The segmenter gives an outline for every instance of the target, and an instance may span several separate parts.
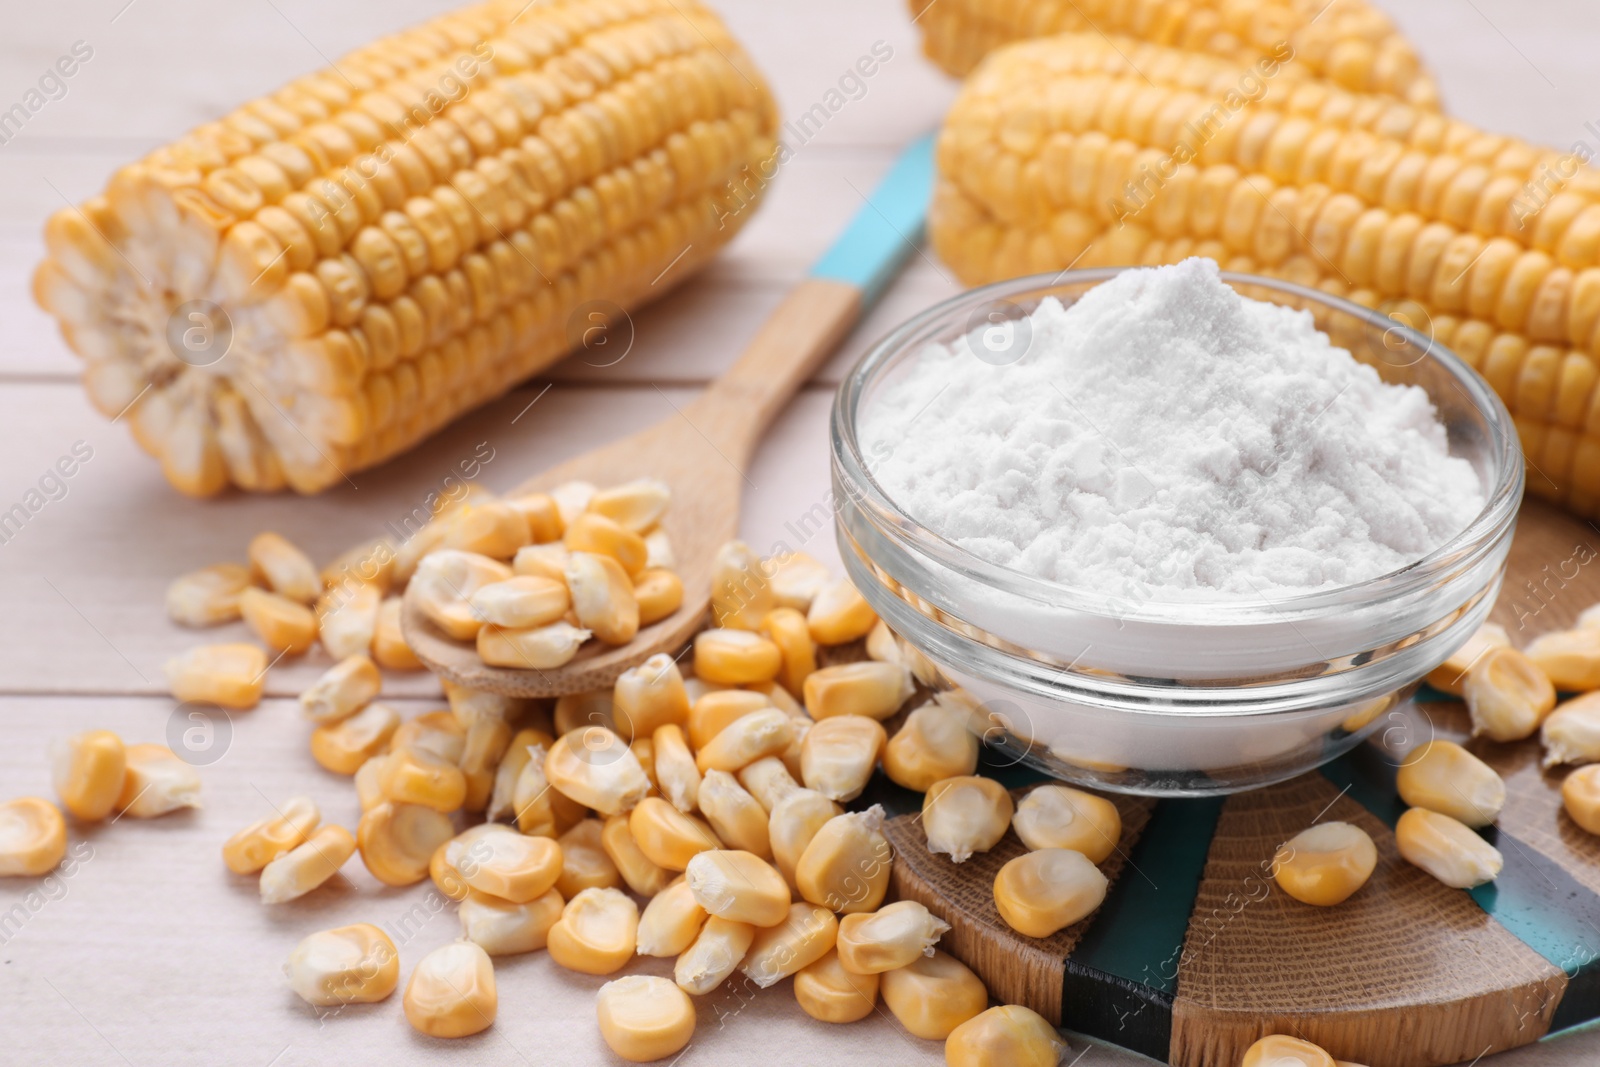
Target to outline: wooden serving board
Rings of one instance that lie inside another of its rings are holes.
[[[886,828],[897,854],[892,885],[899,897],[921,901],[953,926],[941,944],[979,972],[998,1001],[1027,1005],[1058,1024],[1182,1067],[1236,1067],[1248,1045],[1269,1032],[1300,1035],[1345,1060],[1381,1067],[1464,1063],[1600,1017],[1600,839],[1581,830],[1561,812],[1559,788],[1565,769],[1541,773],[1537,739],[1508,745],[1468,740],[1468,720],[1460,702],[1426,688],[1368,743],[1324,768],[1276,786],[1225,798],[1189,800],[1114,797],[1124,819],[1124,839],[1102,868],[1113,883],[1107,901],[1092,917],[1045,940],[1022,937],[999,920],[989,888],[999,867],[1024,849],[1012,832],[994,850],[958,866],[927,851],[917,814],[922,797],[879,780],[859,803],[883,803],[892,816]],[[1458,740],[1501,771],[1510,795],[1498,825],[1484,832],[1505,856],[1498,881],[1470,892],[1447,888],[1399,858],[1391,828],[1403,809],[1393,789],[1393,769],[1408,750],[1434,736]],[[1520,647],[1538,633],[1571,625],[1579,611],[1600,600],[1600,529],[1530,498],[1523,508],[1495,615]],[[1322,909],[1295,902],[1273,884],[1267,867],[1278,844],[1320,819],[1352,821],[1373,836],[1380,858],[1370,883],[1338,908]],[[1019,767],[981,769],[1021,792],[1044,779]]]

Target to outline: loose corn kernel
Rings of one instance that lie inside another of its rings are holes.
[[[945,1055],[948,1067],[988,1067],[1003,1063],[1009,1067],[1056,1067],[1063,1062],[1070,1048],[1052,1025],[1036,1012],[1021,1006],[1005,1005],[989,1008],[956,1027],[946,1040]]]
[[[757,930],[754,939],[741,964],[741,971],[760,988],[768,988],[819,959],[834,948],[840,923],[829,909],[803,902],[789,904],[787,917],[779,924]]]
[[[997,844],[1010,826],[1015,805],[1006,789],[993,779],[974,776],[963,776],[937,782],[925,795],[921,812],[929,852],[948,854],[954,863],[965,862],[974,852],[986,852]]]
[[[836,801],[847,801],[861,795],[870,779],[881,751],[887,740],[884,728],[874,719],[856,715],[840,715],[823,719],[808,731],[801,750],[802,779],[806,786]]]
[[[1307,1041],[1283,1035],[1269,1035],[1258,1040],[1247,1049],[1241,1062],[1241,1067],[1335,1067],[1335,1062],[1327,1052]]]
[[[1401,856],[1445,884],[1457,888],[1471,888],[1497,878],[1503,865],[1502,854],[1470,828],[1451,817],[1421,808],[1410,808],[1401,816],[1395,828],[1396,843]]]
[[[804,552],[793,552],[770,558],[767,569],[770,574],[770,584],[775,598],[779,606],[805,612],[822,589],[833,581],[832,573],[827,566]]]
[[[642,535],[657,524],[665,513],[671,498],[671,487],[659,479],[645,478],[598,491],[588,500],[587,511],[608,518],[625,529]]]
[[[1093,863],[1103,863],[1116,848],[1122,832],[1121,818],[1116,806],[1107,799],[1065,786],[1045,785],[1034,789],[1024,796],[1016,808],[1011,824],[1028,849],[1060,848],[1081,852]]]
[[[471,595],[468,605],[487,623],[510,629],[536,628],[561,620],[571,605],[571,598],[565,585],[551,578],[526,575],[512,577],[505,580],[484,585]]]
[[[1562,763],[1587,763],[1600,761],[1600,693],[1588,693],[1559,704],[1541,725],[1541,740],[1544,750],[1542,765],[1547,768]]]
[[[789,773],[791,779],[798,781],[803,773],[802,759],[804,740],[816,723],[804,714],[802,710],[801,716],[791,716],[793,735],[790,745],[778,757]]]
[[[757,930],[754,925],[709,915],[694,942],[675,962],[674,979],[679,988],[692,995],[703,996],[713,991],[736,970],[749,949]]]
[[[533,836],[553,836],[559,833],[554,804],[556,791],[551,788],[545,772],[546,749],[538,743],[528,746],[525,757],[518,761],[520,769],[512,789],[510,809],[518,828],[522,833]]]
[[[769,585],[762,560],[746,543],[736,540],[723,544],[714,555],[712,565],[711,594],[712,616],[716,626],[734,630],[755,631],[760,627],[765,617],[777,604]]]
[[[307,555],[284,537],[274,532],[264,532],[255,536],[248,545],[247,554],[251,570],[261,577],[269,588],[276,593],[304,605],[315,603],[323,588],[319,572]]]
[[[629,746],[638,760],[650,784],[647,796],[659,796],[659,790],[654,771],[654,743],[652,738],[647,736],[638,738],[630,742]]]
[[[688,736],[691,747],[698,751],[710,744],[714,737],[740,718],[774,706],[762,693],[736,689],[722,689],[706,693],[692,702],[688,719]]]
[[[604,727],[592,726],[566,733],[556,740],[545,759],[545,773],[551,785],[573,800],[604,815],[611,815],[631,809],[649,792],[650,784],[636,756],[618,735]]]
[[[1471,636],[1464,645],[1426,676],[1426,681],[1435,688],[1458,697],[1462,695],[1466,675],[1479,659],[1492,648],[1504,648],[1512,646],[1504,627],[1494,623],[1484,623]]]
[[[672,571],[660,566],[652,565],[640,574],[634,584],[634,596],[637,603],[641,627],[651,625],[674,614],[682,605],[684,594],[682,580]]]
[[[324,588],[330,589],[345,585],[359,584],[370,585],[378,589],[380,596],[388,592],[393,583],[394,563],[397,547],[391,538],[381,536],[351,546],[321,568],[319,577]]]
[[[897,637],[883,620],[879,619],[867,635],[865,646],[868,657],[879,662],[904,663],[904,657]]]
[[[792,719],[788,714],[774,707],[768,707],[739,718],[715,735],[696,755],[697,765],[703,773],[712,770],[736,771],[760,758],[781,754],[793,739]]]
[[[1366,883],[1376,866],[1377,854],[1371,838],[1359,827],[1343,822],[1330,822],[1312,826],[1281,845],[1275,853],[1273,867],[1275,880],[1288,895],[1304,903],[1326,907],[1341,903]]]
[[[699,809],[722,842],[732,848],[752,853],[765,859],[771,855],[768,833],[768,816],[761,804],[728,772],[713,769],[705,774],[698,791]]]
[[[872,1013],[876,1005],[880,981],[878,974],[863,975],[850,973],[840,965],[836,952],[829,952],[796,973],[794,987],[796,999],[803,1011],[818,1021],[841,1024],[859,1021]]]
[[[855,715],[881,720],[891,717],[915,691],[909,670],[901,665],[872,661],[862,661],[818,669],[807,678],[804,688],[805,707],[812,718],[820,721],[834,716]]]
[[[477,633],[476,651],[486,665],[514,669],[537,670],[552,670],[571,662],[581,646],[592,634],[588,631],[563,621],[532,629],[510,630],[490,625],[483,626]]]
[[[387,799],[398,803],[419,804],[446,814],[459,810],[464,802],[466,787],[464,775],[455,763],[425,749],[410,747],[396,747],[391,754],[392,758],[383,769],[380,783],[383,794]]]
[[[1499,774],[1481,760],[1454,742],[1436,739],[1409,753],[1396,774],[1396,786],[1400,797],[1410,806],[1424,808],[1450,816],[1471,827],[1485,826],[1494,822],[1503,807],[1506,797],[1506,787]]]
[[[597,1013],[600,1032],[608,1047],[623,1059],[632,1062],[650,1062],[673,1056],[686,1047],[693,1037],[696,1021],[695,1008],[689,997],[668,979],[654,976],[630,975],[602,985],[597,998]]]
[[[1590,764],[1570,772],[1563,781],[1561,790],[1564,810],[1577,825],[1590,833],[1600,834],[1600,764]]]
[[[613,716],[618,734],[628,739],[652,736],[659,727],[670,724],[681,726],[687,723],[690,707],[682,676],[672,656],[657,654],[619,676],[612,693]]]
[[[687,813],[697,810],[702,777],[694,757],[688,746],[681,728],[674,724],[659,726],[652,736],[655,778],[661,794],[680,811]]]
[[[694,943],[708,915],[695,899],[686,881],[681,877],[649,901],[642,914],[637,935],[637,954],[646,956],[666,958],[679,956]]]
[[[423,957],[412,971],[403,999],[405,1017],[416,1030],[433,1037],[456,1038],[478,1033],[492,1025],[497,1014],[498,998],[492,961],[483,948],[471,941],[456,941],[433,950]]]
[[[840,806],[814,790],[801,789],[779,800],[772,809],[768,824],[768,838],[774,862],[791,887],[796,887],[795,872],[805,850],[820,829],[832,819],[842,813]]]
[[[308,607],[286,597],[251,586],[240,594],[241,614],[256,636],[272,650],[290,654],[300,654],[308,650],[316,640],[318,625],[316,614]]]
[[[369,652],[376,632],[378,614],[382,603],[382,592],[374,585],[358,584],[351,587],[341,586],[329,591],[319,600],[316,610],[319,638],[326,651],[337,660]]]
[[[53,744],[51,753],[53,782],[63,807],[78,820],[97,821],[106,817],[112,812],[121,793],[126,766],[126,749],[120,738],[110,730],[97,730],[78,733]]]
[[[839,645],[863,638],[869,633],[878,620],[871,607],[848,580],[842,579],[825,585],[817,591],[807,610],[807,619],[811,637],[817,644],[827,646]]]
[[[1545,633],[1536,638],[1524,649],[1524,653],[1544,674],[1557,689],[1563,691],[1588,691],[1600,689],[1600,628],[1585,627],[1578,629]]]
[[[364,762],[354,775],[353,780],[360,808],[363,812],[384,801],[381,781],[384,770],[393,760],[393,756],[387,752],[373,757]]]
[[[642,896],[651,897],[663,891],[673,879],[672,873],[650,861],[644,854],[632,837],[628,816],[619,814],[611,816],[605,820],[601,836],[602,848],[630,890]]]
[[[876,974],[908,965],[919,957],[932,955],[939,940],[950,928],[949,924],[931,914],[925,906],[913,901],[901,901],[884,906],[875,912],[847,915],[840,921],[836,946],[841,968],[859,974]]]
[[[1100,906],[1108,890],[1108,879],[1083,853],[1065,849],[1042,849],[1028,852],[1006,863],[997,874],[993,886],[993,895],[999,915],[1014,929],[1029,937],[1046,937],[1083,919]]]
[[[301,940],[291,953],[284,969],[292,990],[308,1003],[317,1006],[340,1006],[353,1003],[375,1003],[390,996],[399,983],[399,952],[390,937],[378,927],[363,923],[316,932]]]
[[[237,874],[256,873],[281,854],[289,851],[303,843],[320,823],[320,813],[314,801],[304,796],[289,799],[271,815],[256,822],[235,833],[222,845],[222,855],[227,868]]]
[[[914,1036],[929,1040],[945,1040],[956,1027],[982,1013],[988,1005],[988,992],[974,973],[956,959],[937,949],[931,956],[920,957],[904,967],[880,974],[880,991],[884,1002],[899,1021]]]
[[[779,757],[769,756],[753,762],[740,769],[738,779],[743,787],[753,796],[769,814],[779,801],[802,788]]]
[[[911,710],[902,726],[884,747],[882,762],[886,775],[899,785],[917,792],[925,792],[943,778],[971,775],[976,768],[979,754],[979,738],[967,727],[968,713],[962,709],[934,699]]]
[[[239,596],[251,584],[248,567],[233,563],[222,563],[201,568],[182,575],[169,584],[166,593],[166,606],[169,617],[179,624],[192,627],[204,627],[222,624],[240,618]]]
[[[583,890],[565,905],[561,918],[548,930],[547,949],[555,962],[570,970],[593,975],[610,975],[624,966],[635,956],[639,911],[633,900],[618,889],[596,889]]]
[[[1497,741],[1521,740],[1531,735],[1554,706],[1556,698],[1554,686],[1534,662],[1523,654],[1511,648],[1492,648],[1482,655],[1468,673],[1463,686],[1463,694],[1472,722],[1474,736],[1483,735]]]
[[[699,853],[690,860],[685,871],[685,878],[695,898],[709,914],[759,927],[774,926],[786,920],[791,898],[790,891],[777,870],[759,856],[746,851],[718,849]]]
[[[435,852],[454,837],[454,827],[447,815],[421,805],[384,802],[365,812],[358,822],[357,845],[366,869],[379,881],[392,886],[414,885],[428,875],[430,862]]]
[[[448,522],[442,543],[443,548],[471,552],[499,560],[509,560],[529,541],[530,533],[526,517],[520,509],[505,501],[489,499],[465,504],[456,510]]]
[[[530,836],[518,833],[486,835],[471,844],[478,854],[468,857],[466,850],[469,846],[456,841],[446,848],[446,861],[460,872],[462,879],[471,889],[514,903],[526,903],[547,893],[558,881],[562,868],[562,852],[559,844],[551,838]]]
[[[381,686],[381,677],[375,664],[365,655],[352,655],[338,662],[299,696],[304,716],[311,721],[321,724],[335,723],[356,713],[377,696]]]
[[[695,817],[681,812],[660,797],[647,797],[639,802],[629,817],[630,834],[640,850],[655,865],[671,871],[683,871],[693,857],[701,852],[722,848],[722,843],[708,825]]]
[[[463,806],[465,810],[475,812],[484,811],[490,799],[498,767],[502,762],[512,737],[511,725],[499,719],[484,717],[476,720],[469,726],[462,754],[458,762],[466,781],[467,791]]]
[[[0,876],[41,876],[49,873],[63,860],[66,849],[66,834],[65,821],[59,809],[47,800],[35,797],[22,797],[0,804]]]
[[[747,690],[764,696],[772,705],[780,708],[794,718],[810,722],[810,718],[800,701],[777,681],[763,682],[749,685]]]
[[[521,772],[530,760],[530,749],[536,746],[540,749],[540,773],[542,774],[543,754],[553,743],[553,739],[547,732],[534,728],[523,728],[513,736],[502,759],[496,769],[494,783],[485,814],[486,820],[495,821],[515,814],[514,794]]]
[[[521,699],[487,691],[468,688],[441,678],[441,684],[452,714],[463,729],[468,730],[480,720],[490,720],[511,724],[524,712],[527,702]]]
[[[613,888],[623,883],[620,872],[605,851],[602,842],[604,824],[598,819],[586,818],[579,821],[557,838],[562,850],[562,869],[556,887],[564,899],[570,899],[586,888]]]
[[[565,567],[571,554],[563,544],[533,544],[520,549],[512,561],[512,568],[515,574],[521,576],[538,576],[565,583]]]
[[[137,744],[125,747],[125,771],[121,790],[116,806],[121,813],[138,818],[155,817],[185,808],[199,808],[201,783],[196,769],[173,753],[167,746],[155,744]]]
[[[403,722],[396,731],[391,741],[391,748],[424,751],[450,763],[459,763],[465,751],[466,733],[464,726],[451,712],[441,710],[421,714]]]
[[[573,554],[592,554],[608,558],[619,564],[631,581],[647,568],[648,550],[642,537],[603,515],[587,511],[569,524],[563,535],[563,544]]]
[[[172,696],[178,701],[208,704],[239,710],[253,708],[258,704],[264,689],[268,662],[265,653],[257,646],[246,644],[223,644],[197,647],[169,660],[164,667]]]
[[[260,897],[264,904],[283,903],[303,896],[330,880],[357,850],[357,841],[349,831],[338,825],[329,824],[321,827],[301,844],[271,860],[260,872]]]
[[[527,534],[533,545],[544,545],[559,541],[564,530],[564,525],[558,505],[553,497],[545,493],[533,493],[507,499],[506,503],[521,513],[527,528]]]
[[[694,670],[697,677],[715,684],[735,686],[771,681],[777,677],[782,665],[781,653],[774,643],[754,632],[721,628],[702,631],[694,640]]]
[[[518,903],[476,893],[469,893],[460,902],[459,915],[464,937],[483,948],[491,956],[512,955],[540,950],[546,946],[549,930],[559,918],[564,908],[564,897],[553,889],[530,901]]]
[[[817,650],[804,615],[793,608],[775,608],[767,612],[757,628],[761,634],[773,643],[780,651],[781,665],[777,680],[787,692],[797,697],[801,695],[807,678],[817,669]]]
[[[481,554],[448,549],[436,551],[421,560],[404,593],[405,604],[421,613],[449,637],[463,641],[475,639],[486,621],[471,607],[470,598],[484,586],[512,578],[512,571],[504,564]]]
[[[685,676],[685,686],[692,706],[710,692],[723,691],[735,691],[735,687],[713,684],[691,674]]]
[[[406,641],[401,627],[402,599],[396,595],[384,599],[379,608],[371,648],[371,657],[380,667],[390,670],[417,670],[424,666]]]
[[[429,861],[428,872],[437,889],[449,899],[459,902],[467,898],[473,891],[466,881],[462,868],[473,869],[480,860],[490,855],[489,847],[481,842],[488,836],[517,833],[513,828],[498,823],[483,823],[468,828],[435,849]]]
[[[614,715],[613,692],[610,688],[579,693],[566,694],[558,698],[554,707],[553,724],[556,736],[562,736],[587,727],[601,727],[615,732],[616,726]]]
[[[676,556],[671,544],[670,538],[664,529],[657,527],[643,535],[647,550],[646,571],[658,569],[671,570],[677,566]]]
[[[570,590],[573,608],[579,625],[607,644],[621,645],[631,641],[639,629],[640,620],[637,600],[634,595],[632,580],[616,560],[608,556],[588,552],[574,551],[567,562],[564,573],[566,585]]]
[[[864,811],[843,814],[831,819],[818,830],[807,845],[795,868],[795,885],[804,899],[839,913],[851,914],[878,910],[887,891],[893,853],[881,830],[884,814],[882,806],[874,805]]]

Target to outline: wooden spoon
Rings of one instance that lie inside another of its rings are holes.
[[[709,611],[712,560],[719,546],[737,536],[740,496],[755,445],[795,391],[833,351],[897,271],[920,232],[932,184],[932,140],[929,136],[908,147],[844,234],[767,321],[735,364],[700,397],[647,429],[563,463],[518,486],[510,495],[548,490],[563,482],[582,479],[603,488],[645,477],[657,477],[671,486],[672,500],[662,524],[672,544],[685,591],[684,605],[670,617],[642,629],[631,643],[616,648],[591,639],[568,665],[550,670],[496,668],[482,663],[473,644],[452,640],[408,604],[402,615],[403,635],[420,660],[439,676],[469,688],[522,697],[546,697],[610,687],[621,673],[659,652],[675,655],[704,624]]]

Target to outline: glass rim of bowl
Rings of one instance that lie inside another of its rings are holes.
[[[1220,271],[1221,279],[1236,288],[1242,285],[1272,290],[1351,316],[1370,328],[1396,334],[1442,366],[1485,422],[1492,439],[1486,451],[1495,462],[1494,484],[1485,486],[1485,506],[1463,529],[1420,559],[1384,574],[1352,584],[1256,599],[1174,600],[1152,596],[1134,607],[1114,594],[1094,592],[995,564],[972,554],[909,516],[878,483],[861,451],[856,429],[869,388],[887,363],[905,351],[934,342],[927,334],[957,313],[988,302],[1089,283],[1098,284],[1134,267],[1103,267],[1030,275],[967,290],[926,308],[879,339],[857,361],[837,390],[830,415],[831,460],[849,488],[855,504],[869,509],[875,525],[907,547],[968,580],[1016,596],[1093,616],[1163,625],[1252,625],[1318,616],[1354,604],[1367,604],[1416,592],[1492,550],[1495,533],[1515,522],[1525,482],[1521,447],[1509,410],[1485,380],[1449,347],[1391,318],[1349,300],[1282,280],[1242,272]]]

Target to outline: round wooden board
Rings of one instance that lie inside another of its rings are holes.
[[[893,885],[899,897],[919,900],[953,925],[942,944],[981,974],[996,1000],[1030,1006],[1053,1021],[1182,1067],[1236,1067],[1248,1045],[1266,1033],[1297,1033],[1339,1057],[1374,1067],[1412,1067],[1467,1062],[1600,1016],[1600,839],[1579,830],[1560,810],[1561,769],[1541,772],[1537,739],[1510,745],[1468,740],[1468,721],[1460,703],[1426,689],[1355,753],[1289,782],[1223,799],[1172,800],[1114,797],[1124,816],[1124,838],[1103,867],[1113,885],[1105,905],[1090,918],[1047,939],[1023,938],[1000,921],[989,890],[995,871],[1024,848],[1011,832],[996,849],[958,866],[926,851],[913,794],[889,800],[888,833],[897,853]],[[1403,808],[1393,790],[1393,770],[1407,751],[1434,736],[1460,740],[1503,773],[1510,796],[1497,826],[1485,832],[1505,856],[1505,870],[1495,883],[1470,892],[1449,889],[1398,857],[1391,827]],[[1539,633],[1571,625],[1578,613],[1600,599],[1600,530],[1531,497],[1525,502],[1494,617],[1521,646]],[[1269,862],[1279,843],[1321,818],[1362,825],[1377,844],[1380,861],[1370,884],[1337,908],[1319,909],[1295,902],[1271,884]],[[1026,791],[1015,769],[989,771]]]

